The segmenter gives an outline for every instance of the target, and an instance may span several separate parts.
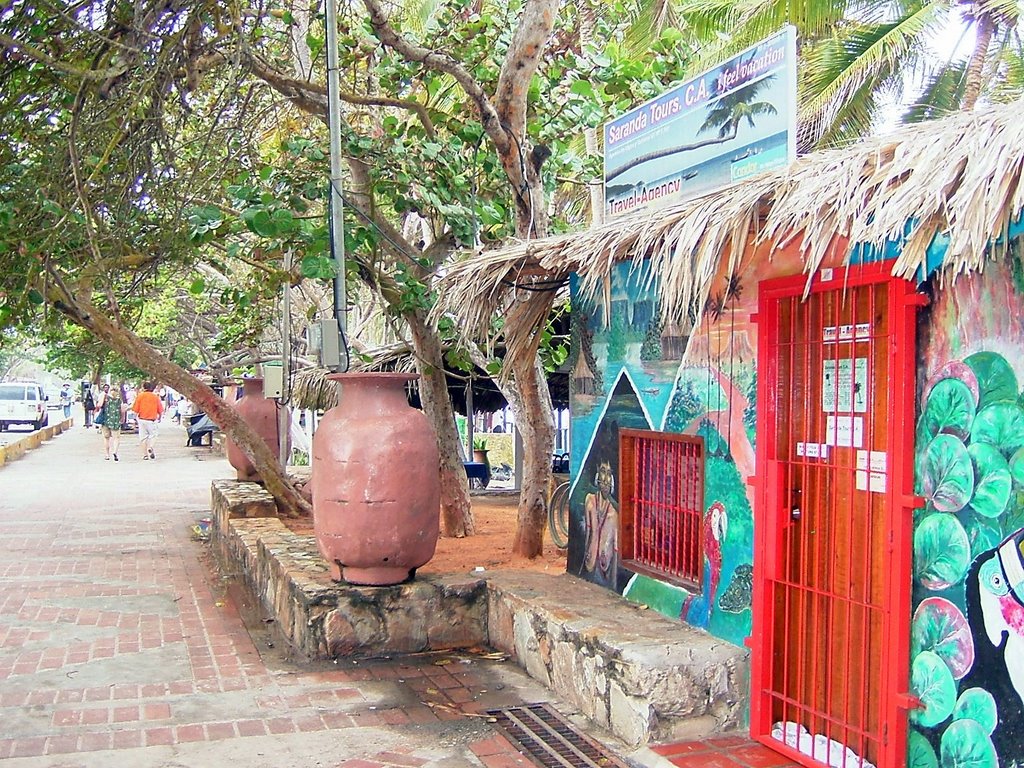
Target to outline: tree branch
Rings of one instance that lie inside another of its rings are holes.
[[[372,28],[380,41],[400,53],[408,60],[421,63],[433,70],[447,74],[456,80],[477,107],[484,129],[500,152],[504,152],[511,142],[497,110],[488,95],[473,76],[456,60],[449,56],[415,44],[402,37],[390,24],[378,0],[362,0],[369,14]],[[543,0],[547,2],[556,2],[556,0]]]
[[[124,63],[104,69],[89,69],[72,66],[50,56],[40,49],[0,32],[0,45],[7,50],[15,58],[23,56],[45,65],[49,68],[85,81],[103,81],[122,76],[128,69],[128,65]]]

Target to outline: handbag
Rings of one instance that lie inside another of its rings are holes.
[[[98,426],[105,426],[106,409],[104,408],[99,411],[94,418],[93,423]]]

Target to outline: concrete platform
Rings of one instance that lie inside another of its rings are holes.
[[[589,719],[630,745],[707,737],[734,731],[744,725],[749,677],[749,652],[694,628],[628,602],[613,593],[571,576],[512,571],[420,577],[410,583],[387,587],[365,587],[332,582],[312,536],[295,535],[273,515],[273,501],[263,489],[251,483],[215,481],[212,488],[212,543],[225,573],[239,576],[297,653],[310,659],[381,655],[488,646],[508,654],[533,677],[579,708]]]

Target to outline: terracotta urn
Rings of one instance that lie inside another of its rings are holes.
[[[242,379],[243,397],[232,405],[235,411],[264,441],[276,456],[281,445],[279,439],[278,406],[276,400],[263,396],[263,378]],[[248,456],[232,440],[226,439],[226,451],[229,462],[235,469],[239,480],[261,482],[259,475]],[[285,443],[290,446],[290,433],[284,434]]]
[[[413,579],[416,569],[433,558],[439,533],[440,493],[438,449],[434,433],[425,415],[408,404],[404,385],[417,375],[396,373],[346,373],[327,376],[341,385],[339,405],[325,413],[312,439],[312,501],[315,533],[320,552],[328,563],[333,580],[366,585],[389,585]]]

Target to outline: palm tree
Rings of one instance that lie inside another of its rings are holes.
[[[757,93],[774,79],[775,75],[769,75],[756,82],[751,83],[736,89],[718,100],[699,130],[703,132],[717,128],[719,140],[725,141],[735,138],[740,124],[745,121],[751,127],[755,126],[755,117],[776,114],[777,110],[772,103],[765,101],[753,101]]]
[[[844,144],[870,132],[885,109],[903,96],[910,74],[922,77],[924,85],[916,102],[903,117],[910,122],[954,110],[972,108],[982,97],[1007,101],[1021,94],[1020,43],[1015,32],[1020,11],[1017,0],[775,0],[676,0],[672,9],[686,30],[702,43],[702,54],[692,67],[695,73],[777,31],[782,24],[795,24],[799,37],[799,149],[804,150]],[[941,31],[959,23],[975,32],[975,44],[969,59],[954,59],[952,49],[946,59],[936,63],[928,57],[928,45]],[[660,9],[669,0],[646,0]]]

